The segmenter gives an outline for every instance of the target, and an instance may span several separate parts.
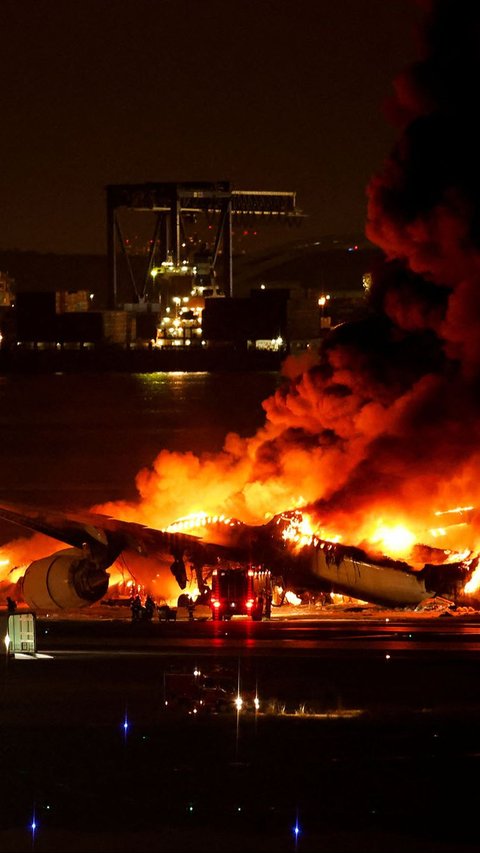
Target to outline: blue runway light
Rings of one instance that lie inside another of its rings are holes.
[[[34,848],[35,836],[36,828],[37,830],[37,825],[35,816],[35,812],[34,811],[32,818],[31,825],[30,823],[31,837],[32,841],[31,839],[32,851]]]
[[[298,839],[301,832],[301,830],[299,824],[298,815],[297,815],[295,824],[292,829],[294,837],[295,846],[295,850],[297,850]]]

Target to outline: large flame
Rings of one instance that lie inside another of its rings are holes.
[[[6,586],[15,585],[23,575],[27,566],[34,560],[44,557],[45,555],[61,548],[61,546],[58,541],[42,534],[36,534],[30,538],[24,537],[20,538],[0,547],[0,582]]]
[[[407,527],[401,524],[390,525],[380,522],[378,526],[372,535],[368,540],[374,545],[380,545],[383,551],[392,555],[404,557],[408,556],[411,552],[412,547],[415,543],[415,536]]]

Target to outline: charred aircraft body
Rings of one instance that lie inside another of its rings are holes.
[[[359,549],[314,538],[302,547],[294,547],[283,534],[292,514],[282,514],[263,526],[252,526],[230,520],[225,524],[204,522],[195,535],[176,529],[160,530],[94,513],[40,512],[36,509],[0,505],[0,518],[29,530],[43,533],[71,546],[30,563],[20,582],[20,592],[25,602],[34,610],[66,610],[89,606],[105,596],[109,582],[108,569],[120,555],[129,553],[157,559],[174,575],[180,589],[185,589],[187,578],[185,561],[190,561],[196,573],[200,592],[205,589],[205,568],[232,561],[265,566],[292,591],[317,590],[339,593],[374,604],[393,607],[413,607],[437,595],[457,602],[479,559],[445,564],[426,564],[417,571],[406,563],[384,557],[376,558]]]
[[[445,565],[426,564],[421,570],[414,570],[406,563],[385,558],[376,560],[360,550],[329,543],[323,543],[314,546],[312,565],[314,573],[326,583],[331,585],[331,591],[383,606],[398,607],[414,607],[429,599],[439,596],[456,602],[460,600],[463,588],[474,568],[462,562]]]

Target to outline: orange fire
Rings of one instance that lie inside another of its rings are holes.
[[[404,524],[397,524],[391,525],[380,522],[378,526],[369,539],[372,544],[381,546],[384,553],[389,554],[395,557],[408,557],[416,540],[414,535]]]
[[[288,518],[288,523],[282,532],[282,538],[290,543],[297,549],[313,544],[319,541],[338,542],[342,539],[339,534],[333,534],[318,526],[315,526],[313,520],[309,514],[297,511]],[[276,523],[281,523],[285,516],[280,516]]]
[[[465,586],[463,592],[468,595],[476,593],[480,587],[480,566],[478,566],[473,572],[471,577]]]
[[[20,538],[0,547],[0,583],[7,584],[15,584],[23,575],[27,566],[34,560],[38,559],[56,550],[60,550],[62,546],[58,541],[42,534],[36,534],[30,538]]]

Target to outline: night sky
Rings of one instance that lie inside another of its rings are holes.
[[[398,131],[385,118],[384,103],[392,94],[394,77],[417,56],[414,28],[422,13],[411,0],[198,0],[1,0],[2,47],[1,96],[0,249],[96,253],[105,251],[105,185],[112,183],[188,180],[230,180],[237,189],[295,190],[298,205],[309,216],[301,231],[306,238],[363,232],[366,213],[365,185],[389,153]]]

